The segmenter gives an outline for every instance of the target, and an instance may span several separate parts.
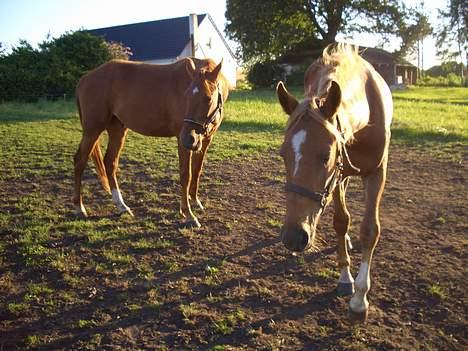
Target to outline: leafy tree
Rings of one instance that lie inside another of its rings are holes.
[[[419,47],[423,40],[425,38],[433,33],[433,30],[428,18],[425,14],[421,12],[415,11],[410,20],[406,22],[401,22],[399,30],[399,36],[402,40],[402,44],[400,48],[397,52],[397,56],[402,57],[414,55],[418,51]]]
[[[402,23],[408,16],[406,7],[398,0],[320,0],[272,0],[268,1],[258,0],[251,0],[247,3],[241,0],[227,0],[226,16],[227,20],[226,33],[232,39],[236,40],[240,43],[243,58],[247,61],[255,58],[259,60],[273,59],[278,56],[305,47],[323,47],[328,44],[334,42],[338,33],[349,34],[359,32],[398,34]]]
[[[437,42],[438,56],[445,61],[453,60],[459,57],[463,63],[465,59],[468,64],[468,43],[467,39],[468,27],[468,5],[466,0],[447,0],[447,4],[445,9],[439,11],[439,19],[441,23],[438,29],[437,38]],[[461,75],[463,79],[463,70],[461,70]]]
[[[113,59],[129,60],[133,53],[132,53],[130,48],[125,46],[124,45],[123,43],[113,42],[106,42],[107,49]]]

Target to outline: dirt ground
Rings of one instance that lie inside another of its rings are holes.
[[[121,186],[126,194],[135,194],[126,199],[137,218],[154,215],[154,222],[160,222],[156,233],[138,233],[170,238],[177,245],[134,253],[136,259],[149,265],[159,272],[151,279],[141,279],[130,272],[125,280],[107,279],[102,274],[95,277],[96,293],[84,288],[78,291],[88,303],[66,305],[53,317],[37,314],[35,319],[17,318],[0,308],[0,350],[25,348],[24,338],[31,334],[48,336],[50,341],[43,349],[79,350],[84,349],[115,350],[382,350],[468,350],[466,280],[467,246],[468,164],[433,157],[428,149],[392,146],[387,184],[381,208],[382,235],[376,250],[371,272],[372,286],[369,296],[371,306],[367,325],[352,326],[347,319],[348,297],[337,297],[336,241],[331,222],[333,208],[328,208],[319,225],[318,232],[320,251],[299,256],[292,256],[279,241],[279,226],[284,213],[283,166],[279,158],[269,155],[258,156],[245,162],[233,161],[211,162],[206,165],[200,196],[205,201],[206,211],[198,214],[203,227],[197,231],[177,229],[178,184],[174,176],[147,185],[147,189],[163,189],[167,196],[162,196],[154,203],[138,202],[139,189],[133,189],[130,180]],[[352,219],[351,239],[356,248],[352,251],[352,272],[356,274],[360,256],[358,240],[359,222],[364,208],[360,179],[352,179],[347,197]],[[67,319],[92,316],[97,325],[92,328],[74,328],[69,326]],[[168,222],[151,208],[159,206],[174,209],[174,222]],[[126,301],[150,301],[153,297],[159,302],[132,308]],[[169,261],[176,263],[171,270],[155,269]],[[87,200],[90,204],[102,201],[99,194]],[[131,172],[123,158],[121,173]],[[80,242],[60,242],[58,246],[80,245]],[[143,179],[149,175],[136,172],[131,176]],[[43,272],[51,281],[55,272]],[[55,185],[43,184],[45,192]],[[83,261],[90,253],[83,249]],[[71,192],[60,186],[57,190]]]

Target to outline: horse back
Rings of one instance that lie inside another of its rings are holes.
[[[118,60],[112,60],[91,71],[82,78],[78,84],[76,93],[82,122],[84,128],[105,127],[113,117],[118,118],[126,127],[145,135],[160,136],[176,136],[181,126],[186,106],[184,96],[186,90],[191,81],[189,59],[183,59],[172,64],[166,65],[157,65]]]

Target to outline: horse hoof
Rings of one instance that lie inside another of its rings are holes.
[[[123,215],[127,214],[131,217],[134,218],[134,215],[131,209],[129,208],[122,210],[117,214],[120,216],[125,216]]]
[[[348,296],[353,294],[354,292],[354,284],[352,283],[348,283],[338,282],[337,289],[337,295],[340,296]]]
[[[350,308],[349,312],[350,320],[352,324],[362,324],[366,323],[368,315],[368,309],[364,311],[360,312],[358,312],[352,311]]]
[[[200,209],[203,213],[205,209],[203,205],[199,199],[196,199],[196,203],[199,209]]]
[[[83,208],[85,207],[75,206],[74,214],[79,218],[81,218],[83,219],[88,217],[87,211]]]
[[[200,228],[201,226],[200,221],[199,223],[198,219],[194,218],[195,219],[188,220],[184,222],[181,222],[179,226],[182,229],[189,229]]]

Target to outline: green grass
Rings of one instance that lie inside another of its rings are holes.
[[[35,321],[58,320],[60,324],[66,316],[66,327],[80,335],[86,329],[110,328],[120,320],[134,320],[144,315],[148,324],[159,324],[159,310],[174,309],[188,328],[201,321],[220,338],[231,334],[244,322],[245,316],[240,311],[212,316],[211,308],[228,303],[231,297],[220,288],[232,277],[231,266],[218,258],[194,267],[188,258],[194,256],[207,238],[195,230],[174,230],[178,208],[178,170],[176,138],[149,138],[133,133],[129,134],[121,159],[120,184],[127,203],[140,209],[138,218],[112,217],[114,206],[95,180],[93,166],[86,169],[83,193],[89,213],[100,215],[87,220],[80,220],[70,215],[71,209],[73,155],[79,143],[81,131],[73,100],[31,104],[8,103],[0,105],[0,253],[0,281],[5,292],[0,297],[0,305],[19,328]],[[459,88],[421,88],[395,92],[394,142],[429,150],[439,157],[461,158],[461,149],[455,146],[467,144],[468,89]],[[282,140],[286,119],[272,90],[233,91],[226,106],[226,118],[209,151],[208,160],[219,162],[236,159],[246,163],[260,154],[266,157],[278,157],[276,152]],[[34,329],[22,339],[25,347],[42,347],[64,336]],[[281,222],[269,213],[277,206],[270,202],[258,201],[254,207],[266,216],[265,223],[270,230],[278,230]],[[260,285],[254,289],[261,301],[270,301],[275,295],[269,286]],[[230,218],[224,224],[227,233],[212,233],[213,237],[229,234],[242,220]],[[449,293],[435,284],[427,293],[443,300]],[[325,269],[317,275],[330,280],[336,278],[336,273]],[[207,176],[205,189],[225,180]],[[201,300],[190,301],[191,295],[203,294]],[[273,175],[264,175],[274,181],[282,180]],[[85,342],[88,347],[94,342],[91,336]],[[191,250],[186,251],[186,241],[191,242]],[[298,265],[304,265],[304,258],[298,258]],[[292,89],[298,97],[301,89]],[[443,224],[444,217],[435,220]],[[67,311],[80,311],[76,315]]]

